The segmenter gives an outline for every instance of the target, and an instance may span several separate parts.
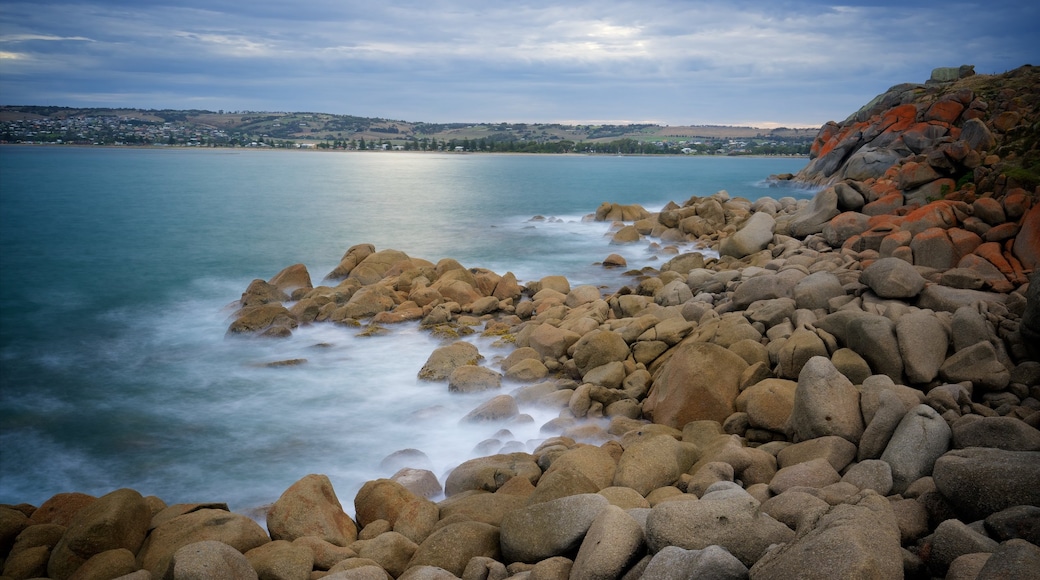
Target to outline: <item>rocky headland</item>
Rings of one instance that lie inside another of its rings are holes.
[[[354,246],[317,287],[302,264],[251,284],[242,295],[228,335],[285,337],[301,324],[345,324],[374,335],[411,320],[445,339],[416,375],[455,391],[487,391],[491,397],[462,420],[517,423],[530,405],[559,410],[536,449],[520,450],[508,440],[485,442],[491,455],[462,463],[440,482],[413,450],[396,455],[400,472],[363,485],[348,516],[326,476],[311,473],[294,484],[266,511],[266,528],[218,503],[170,504],[125,488],[97,498],[75,493],[59,494],[39,506],[0,506],[0,548],[4,578],[107,579],[213,578],[342,579],[873,578],[1035,578],[1040,567],[1040,362],[1040,73],[1029,65],[999,76],[974,75],[970,67],[937,70],[928,83],[897,85],[843,122],[822,127],[805,170],[776,180],[820,185],[812,200],[732,198],[724,192],[670,204],[659,212],[605,202],[589,219],[615,222],[612,244],[648,243],[666,259],[659,267],[626,272],[630,283],[616,289],[576,286],[560,275],[529,281],[444,259],[436,263],[365,244]],[[459,336],[478,332],[495,339],[506,355],[488,357]],[[626,267],[612,254],[603,267]],[[681,252],[691,242],[706,250]]]

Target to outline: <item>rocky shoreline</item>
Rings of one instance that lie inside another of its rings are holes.
[[[1035,163],[1040,84],[1030,66],[987,81],[963,69],[924,85],[898,85],[842,123],[823,126],[806,169],[792,179],[825,187],[810,201],[732,198],[724,192],[671,204],[654,214],[636,206],[605,203],[588,218],[614,223],[611,244],[649,243],[668,260],[659,267],[626,272],[630,283],[615,291],[572,285],[561,275],[529,281],[444,259],[436,263],[365,244],[352,247],[318,287],[299,263],[249,286],[243,294],[228,336],[284,337],[303,324],[344,324],[368,334],[392,332],[394,323],[415,323],[444,338],[417,376],[456,391],[494,394],[462,420],[502,423],[502,439],[483,443],[490,455],[460,464],[441,482],[414,450],[388,457],[401,471],[363,485],[348,516],[326,476],[309,474],[290,487],[265,513],[266,528],[218,503],[170,504],[125,488],[100,497],[62,493],[39,505],[0,506],[1,578],[110,579],[260,578],[264,579],[503,578],[1029,578],[1040,568],[1040,189],[1016,169]],[[508,428],[532,406],[559,410],[534,450],[509,439]],[[477,331],[512,348],[507,356],[488,359],[460,337]],[[686,243],[699,243],[715,252],[680,252]],[[624,260],[610,255],[603,266],[625,268]]]

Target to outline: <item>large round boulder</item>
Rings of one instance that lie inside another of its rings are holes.
[[[52,551],[47,567],[49,577],[63,580],[67,578],[92,557],[108,550],[125,549],[136,554],[145,539],[151,518],[151,511],[143,497],[136,491],[129,489],[121,489],[102,496],[79,511],[70,523],[67,530]]]
[[[932,475],[937,489],[965,521],[973,521],[1008,508],[1020,505],[1040,506],[1040,488],[1035,483],[1040,480],[1040,452],[1030,451],[1008,451],[999,449],[975,447],[949,451],[935,461]]]
[[[845,376],[839,373],[830,360],[824,357],[812,357],[803,367],[799,375],[794,397],[794,403],[787,427],[793,441],[797,442],[829,435],[837,435],[857,444],[864,430],[859,400],[860,393]]]
[[[740,376],[749,365],[740,356],[721,346],[711,343],[689,342],[679,345],[666,363],[657,372],[649,393],[643,404],[644,415],[655,423],[667,425],[680,429],[687,423],[698,420],[713,420],[722,423],[735,411],[734,401],[739,393]]]
[[[290,486],[273,505],[267,515],[267,525],[272,539],[292,541],[302,536],[315,536],[335,545],[346,546],[357,539],[357,527],[352,519],[344,512],[328,477],[320,474],[310,474],[302,478]]]

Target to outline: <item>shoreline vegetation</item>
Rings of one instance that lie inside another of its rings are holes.
[[[808,166],[786,180],[821,187],[811,200],[733,198],[723,191],[668,204],[660,212],[605,201],[588,219],[613,223],[611,245],[650,243],[672,257],[659,267],[624,272],[629,282],[617,289],[575,285],[554,274],[529,282],[447,258],[435,263],[391,249],[355,244],[316,287],[302,263],[250,284],[228,329],[228,340],[278,340],[303,324],[343,324],[369,334],[392,333],[396,324],[417,324],[443,339],[416,376],[453,392],[487,392],[490,398],[461,421],[491,421],[508,428],[532,404],[559,410],[535,449],[519,450],[506,431],[491,455],[461,463],[442,480],[423,466],[422,452],[406,449],[388,458],[400,471],[366,483],[352,500],[354,515],[347,514],[326,475],[305,474],[263,512],[265,527],[220,503],[170,504],[125,488],[97,498],[67,492],[36,506],[0,506],[0,552],[9,578],[359,578],[567,579],[618,578],[1025,578],[1040,568],[1040,208],[1040,183],[1031,181],[1037,164],[1040,76],[1030,67],[981,79],[963,68],[937,70],[929,84],[897,85],[842,123],[825,124],[813,142]],[[513,347],[507,357],[488,361],[464,335],[480,333]],[[605,245],[603,267],[627,268]],[[679,252],[678,244],[692,241],[716,252]]]

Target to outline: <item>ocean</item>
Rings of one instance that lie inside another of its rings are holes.
[[[360,329],[321,324],[301,327],[286,341],[224,338],[236,301],[253,278],[268,279],[289,264],[305,263],[316,286],[353,244],[368,243],[434,262],[450,257],[467,266],[514,273],[522,282],[562,273],[572,282],[616,288],[627,282],[621,273],[595,265],[611,253],[621,253],[632,268],[664,263],[647,242],[622,247],[609,245],[609,224],[582,220],[603,202],[638,203],[651,210],[724,189],[734,196],[808,197],[812,192],[765,186],[767,175],[800,170],[805,158],[636,157],[229,150],[85,148],[3,146],[0,150],[0,503],[40,503],[57,493],[75,491],[98,495],[126,486],[172,503],[223,501],[236,511],[255,513],[306,473],[327,473],[349,514],[355,493],[366,480],[393,475],[382,459],[399,449],[421,449],[441,482],[453,466],[477,455],[476,444],[491,437],[532,451],[542,437],[538,428],[558,413],[524,408],[536,421],[525,425],[459,426],[459,418],[495,393],[450,394],[445,383],[418,382],[416,374],[440,341],[412,324],[395,325],[389,336],[358,337]],[[509,351],[472,336],[490,367]],[[299,358],[306,364],[271,368],[267,363]]]

